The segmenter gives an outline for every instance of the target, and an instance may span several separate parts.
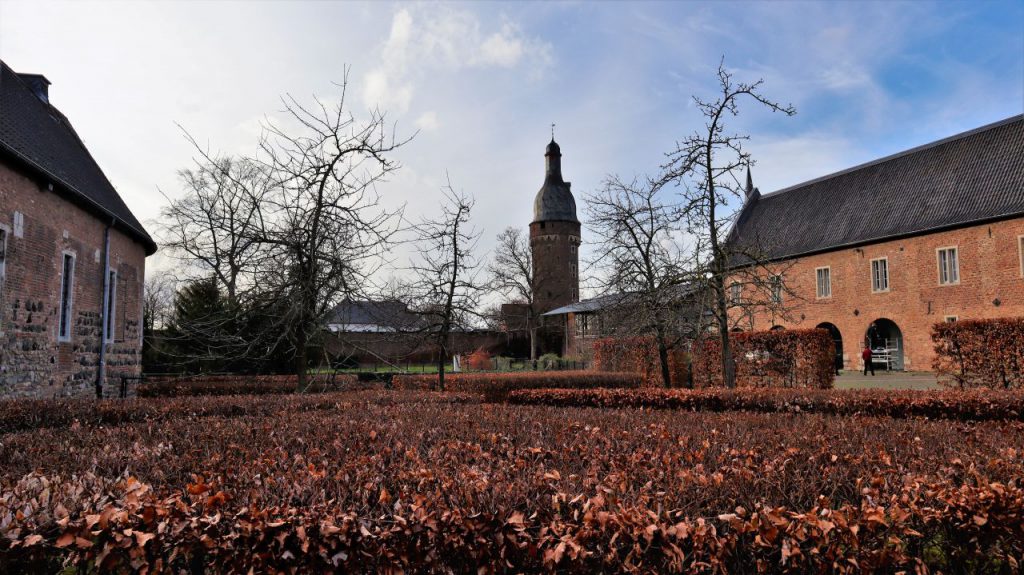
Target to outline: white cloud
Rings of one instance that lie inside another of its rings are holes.
[[[524,52],[523,41],[518,37],[515,29],[510,24],[505,24],[500,32],[494,33],[485,40],[480,47],[480,54],[477,61],[484,65],[492,64],[504,67],[513,67],[518,63]]]
[[[513,23],[505,20],[497,31],[487,32],[486,25],[471,11],[433,6],[421,8],[417,6],[397,10],[393,15],[389,36],[380,49],[380,63],[365,75],[363,92],[365,104],[370,107],[378,106],[401,113],[407,112],[411,107],[418,83],[426,78],[435,79],[437,74],[465,69],[516,68],[528,59],[532,72],[543,71],[551,61],[551,48],[549,44],[538,39],[528,37]]]
[[[818,77],[823,87],[834,90],[847,90],[857,88],[869,87],[874,88],[875,84],[869,72],[861,66],[850,64],[845,64],[828,68],[822,71]]]
[[[780,137],[776,135],[754,135],[746,147],[755,161],[752,173],[754,184],[764,193],[769,193],[844,169],[855,165],[863,154],[842,136],[831,134],[806,134],[793,137]]]
[[[364,102],[369,107],[379,107],[386,110],[402,113],[408,111],[412,100],[413,92],[412,84],[407,83],[392,82],[391,78],[384,69],[376,69],[366,75],[363,82]]]
[[[427,131],[435,130],[441,126],[436,112],[431,110],[422,114],[416,119],[415,124],[416,128],[420,130]]]

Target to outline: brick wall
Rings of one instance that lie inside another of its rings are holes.
[[[0,226],[8,231],[5,274],[0,286],[0,396],[46,397],[93,394],[98,365],[102,310],[104,222],[54,192],[45,190],[32,179],[0,162]],[[117,273],[114,338],[107,348],[107,394],[117,393],[120,374],[139,374],[141,343],[141,300],[144,277],[145,251],[143,246],[118,230],[110,230],[110,265]],[[57,342],[63,252],[72,252],[75,256],[70,342]]]
[[[782,313],[760,312],[741,322],[743,329],[765,330],[777,325],[788,328],[812,328],[824,322],[834,324],[842,335],[845,368],[860,369],[865,334],[873,321],[883,318],[893,321],[902,332],[905,370],[930,371],[934,354],[930,337],[931,325],[950,316],[966,319],[1024,316],[1024,279],[1021,268],[1020,236],[1024,236],[1024,217],[1004,221],[879,243],[804,257],[781,265],[787,290]],[[958,248],[960,281],[954,285],[940,285],[937,249],[951,246]],[[888,260],[889,290],[881,292],[872,291],[871,260],[884,257]],[[816,298],[816,268],[830,267],[832,295],[827,298]]]
[[[576,222],[560,221],[530,223],[530,240],[535,288],[534,301],[539,314],[579,301],[579,269],[578,254],[580,242],[580,224]],[[542,318],[542,326],[538,333],[538,353],[562,353],[565,345],[565,335],[564,318]]]
[[[329,356],[335,360],[350,357],[364,366],[392,362],[396,364],[434,362],[437,358],[437,348],[428,334],[350,332],[342,334],[325,334],[325,347]],[[493,356],[504,355],[523,358],[529,354],[528,336],[524,332],[482,331],[450,333],[448,348],[450,353],[465,355],[482,348]]]

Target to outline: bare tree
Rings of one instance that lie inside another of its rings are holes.
[[[587,196],[588,226],[595,236],[595,250],[589,265],[600,271],[597,281],[601,292],[620,295],[610,311],[616,316],[627,319],[621,330],[653,336],[658,351],[662,380],[666,387],[670,386],[669,352],[681,343],[690,332],[684,324],[692,320],[686,309],[690,293],[688,277],[691,267],[680,244],[682,232],[675,207],[662,202],[663,182],[637,179],[627,182],[610,175],[600,191]]]
[[[470,217],[474,202],[472,197],[454,191],[450,182],[445,186],[441,215],[435,219],[424,219],[415,227],[418,257],[410,268],[415,277],[411,286],[416,304],[416,309],[426,320],[424,328],[433,338],[438,350],[438,387],[442,392],[445,388],[444,377],[452,331],[470,327],[477,314],[482,287],[477,280],[478,263],[473,254],[480,234],[470,226]]]
[[[359,121],[346,107],[347,69],[339,100],[332,106],[318,100],[308,108],[289,95],[283,99],[286,124],[267,121],[257,162],[272,175],[274,183],[261,240],[270,254],[256,276],[269,312],[275,316],[274,328],[293,346],[300,391],[306,388],[309,346],[322,334],[325,318],[342,297],[359,296],[367,287],[371,275],[380,267],[398,229],[400,211],[382,208],[376,186],[400,167],[390,154],[409,141],[388,133],[385,114],[375,109],[367,120]]]
[[[264,225],[264,201],[270,192],[271,182],[267,170],[251,160],[226,157],[213,158],[206,155],[194,168],[180,171],[179,176],[185,189],[185,195],[170,202],[162,211],[159,227],[161,244],[171,256],[190,264],[187,271],[191,277],[214,277],[226,294],[229,304],[235,307],[239,302],[240,281],[251,280],[263,254],[261,236]]]
[[[142,304],[143,308],[143,327],[144,333],[151,333],[155,330],[165,327],[172,314],[176,289],[174,277],[167,273],[152,273],[145,279]]]
[[[232,299],[241,285],[247,288],[244,311],[250,321],[236,322],[251,333],[244,333],[245,353],[289,347],[301,389],[306,389],[309,349],[321,338],[327,315],[343,297],[362,297],[373,274],[383,263],[401,220],[401,208],[384,209],[376,187],[401,166],[390,155],[410,140],[396,137],[383,112],[374,109],[366,119],[358,119],[346,107],[348,68],[337,100],[331,103],[316,99],[307,107],[288,94],[282,98],[284,108],[278,120],[266,120],[256,155],[231,162],[214,156],[189,137],[201,158],[199,170],[182,173],[190,194],[166,211],[167,224],[183,257],[211,271]],[[256,324],[259,334],[250,332]]]
[[[499,292],[511,299],[511,303],[519,305],[526,313],[524,325],[530,340],[530,360],[536,359],[537,347],[538,311],[535,306],[534,297],[536,283],[533,273],[532,251],[528,240],[519,228],[509,227],[498,235],[493,259],[488,268],[492,286]]]
[[[712,301],[709,309],[713,315],[721,342],[723,380],[727,387],[735,387],[735,368],[729,342],[730,320],[730,298],[734,304],[741,300],[729,297],[729,279],[739,264],[747,266],[758,262],[756,246],[738,250],[738,243],[726,241],[734,213],[729,211],[730,200],[744,198],[738,174],[752,165],[751,157],[742,147],[749,136],[726,132],[726,117],[738,115],[738,103],[744,99],[750,99],[772,111],[792,116],[796,111],[791,105],[783,106],[762,96],[759,90],[763,80],[752,83],[734,83],[731,74],[726,70],[723,59],[717,71],[720,92],[716,100],[706,101],[695,96],[693,100],[705,119],[704,127],[677,143],[677,149],[669,154],[662,181],[682,184],[681,213],[687,225],[687,231],[695,243],[695,271],[705,276]]]

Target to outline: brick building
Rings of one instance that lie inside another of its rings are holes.
[[[96,393],[101,388],[106,396],[117,392],[120,376],[140,372],[142,296],[146,256],[156,252],[156,245],[124,203],[96,163],[66,117],[49,102],[47,78],[34,74],[19,74],[0,61],[0,396],[45,397]]]
[[[732,317],[736,329],[807,328],[829,328],[839,348],[839,357],[847,369],[861,369],[860,349],[869,342],[878,360],[894,369],[930,370],[934,354],[929,329],[938,321],[1024,316],[1024,116],[1017,116],[763,196],[748,182],[746,201],[729,241],[757,251],[780,270],[782,310],[773,312],[762,309]],[[751,297],[748,286],[738,282],[729,287],[731,298]]]
[[[561,157],[560,146],[552,139],[545,151],[546,167],[545,180],[534,201],[534,217],[529,227],[534,279],[534,307],[537,314],[542,316],[541,327],[538,331],[538,353],[563,353],[567,328],[563,318],[542,318],[545,312],[579,301],[579,248],[581,241],[581,225],[577,217],[575,201],[570,188],[572,184],[564,181],[561,170]]]

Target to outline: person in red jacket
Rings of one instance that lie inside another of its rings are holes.
[[[866,345],[862,352],[862,358],[864,362],[864,375],[866,376],[870,368],[872,377],[876,374],[873,367],[872,358],[873,354],[869,346]]]

